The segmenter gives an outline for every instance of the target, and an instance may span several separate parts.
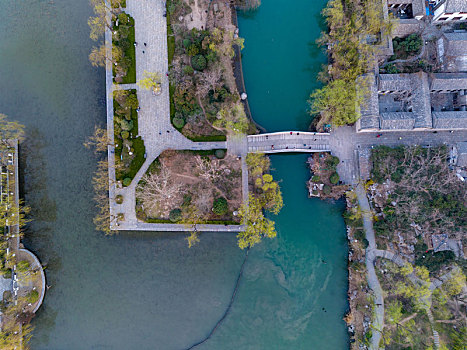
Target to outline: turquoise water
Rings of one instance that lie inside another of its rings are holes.
[[[93,44],[88,38],[87,18],[92,14],[87,1],[0,0],[2,14],[0,44],[0,112],[25,124],[27,137],[20,150],[22,192],[34,218],[26,233],[25,245],[39,256],[45,264],[49,287],[44,304],[33,321],[35,328],[31,348],[48,350],[113,349],[183,349],[207,335],[228,304],[244,255],[235,245],[235,237],[229,234],[203,234],[200,245],[190,250],[181,234],[131,233],[106,238],[94,230],[92,219],[95,212],[91,182],[96,160],[93,154],[82,147],[85,138],[92,133],[95,124],[105,124],[105,91],[103,71],[90,66],[87,56]],[[346,247],[343,224],[340,216],[341,206],[307,199],[305,185],[308,173],[304,163],[306,156],[273,156],[274,175],[281,180],[286,206],[277,218],[278,238],[266,242],[251,251],[232,311],[216,334],[199,349],[344,349],[347,345],[345,328],[341,318],[345,308],[346,270]],[[241,19],[241,34],[247,37],[244,58],[247,88],[255,118],[269,130],[307,126],[306,96],[315,85],[313,76],[323,59],[311,45],[318,33],[316,17],[323,3],[300,0],[288,9],[286,3],[269,0],[252,19]],[[279,81],[294,80],[294,84],[269,87],[269,94],[289,97],[273,109],[269,104],[271,100],[264,92],[268,82],[260,77],[265,74],[259,63],[265,61],[280,73]],[[275,37],[280,51],[296,58],[292,65],[285,55],[265,57],[260,33],[269,32],[268,27],[284,27]],[[291,47],[291,38],[301,26],[300,39]],[[289,18],[286,27],[279,21],[283,18]],[[280,11],[274,10],[274,4],[284,6]]]
[[[307,112],[308,108],[307,101],[311,92],[319,86],[316,77],[325,61],[325,56],[315,43],[320,34],[322,25],[320,13],[326,2],[325,0],[299,0],[291,2],[284,0],[268,0],[263,2],[258,10],[239,17],[240,36],[245,37],[245,46],[242,57],[245,83],[252,115],[256,122],[265,128],[270,132],[288,130],[307,130],[311,120]]]
[[[309,178],[309,171],[305,163],[307,155],[272,155],[273,176],[281,182],[285,205],[278,217],[272,217],[276,222],[278,237],[273,240],[268,240],[251,251],[240,286],[238,296],[230,315],[212,339],[202,349],[344,349],[349,346],[346,330],[342,317],[347,307],[346,295],[347,287],[347,245],[342,217],[343,203],[332,204],[307,198],[306,182]],[[282,0],[263,1],[259,10],[239,17],[240,36],[245,37],[245,47],[242,58],[246,89],[253,118],[268,131],[293,130],[307,130],[310,120],[307,101],[309,93],[319,85],[315,78],[326,58],[314,44],[320,33],[318,24],[319,14],[326,1],[299,0],[292,3]]]

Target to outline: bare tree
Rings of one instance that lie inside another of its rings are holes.
[[[223,173],[224,168],[218,159],[214,159],[210,160],[211,159],[202,158],[198,155],[195,159],[197,169],[200,177],[209,181],[213,181],[221,177]]]
[[[150,174],[145,174],[142,178],[143,185],[138,185],[136,193],[136,198],[142,202],[144,208],[147,213],[156,213],[165,204],[169,202],[181,192],[183,185],[172,180],[172,175],[168,168],[163,165],[158,173],[154,172]]]
[[[94,134],[88,138],[84,144],[86,148],[90,149],[94,148],[94,151],[96,154],[107,151],[107,147],[111,144],[110,140],[107,135],[107,130],[99,127],[96,125],[95,127]]]
[[[109,50],[104,44],[99,47],[93,47],[91,52],[89,56],[89,59],[92,65],[96,67],[105,67],[107,61],[109,61],[114,65],[123,58],[123,50],[115,45]]]
[[[201,92],[198,92],[199,95],[204,95],[211,90],[215,92],[219,87],[220,83],[223,73],[222,67],[218,64],[211,69],[202,73],[198,82],[197,87]]]
[[[201,213],[207,213],[211,210],[212,206],[212,203],[211,192],[204,188],[200,188],[200,189],[196,191],[199,195],[197,196],[195,200],[195,204],[198,209]]]

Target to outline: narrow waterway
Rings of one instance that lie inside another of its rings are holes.
[[[21,186],[26,203],[31,206],[34,220],[27,229],[25,244],[45,262],[49,287],[44,304],[33,322],[35,329],[31,348],[48,350],[81,349],[183,349],[206,335],[227,306],[244,254],[235,246],[235,237],[228,234],[203,234],[199,247],[189,250],[182,234],[125,234],[107,238],[95,230],[92,221],[95,211],[91,184],[96,158],[81,145],[96,125],[105,123],[105,91],[103,70],[90,67],[87,56],[93,44],[88,38],[87,18],[92,14],[88,1],[0,0],[1,21],[0,52],[0,112],[26,125],[27,137],[21,148]],[[342,316],[346,306],[346,246],[340,206],[307,199],[305,188],[308,172],[304,164],[306,156],[273,156],[274,175],[282,180],[285,208],[277,218],[278,238],[252,249],[232,312],[217,333],[200,349],[344,349],[347,341]],[[284,1],[268,0],[255,15],[240,20],[241,34],[247,38],[243,61],[247,87],[255,119],[269,130],[305,128],[309,121],[306,116],[306,96],[315,87],[314,76],[323,60],[312,44],[318,34],[318,15],[324,2],[300,0],[291,6]],[[278,80],[271,85],[270,76]]]

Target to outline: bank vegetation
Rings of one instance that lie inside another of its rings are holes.
[[[314,91],[310,97],[310,113],[314,117],[313,126],[316,130],[331,126],[335,127],[355,123],[359,117],[359,106],[364,105],[364,97],[367,90],[365,79],[360,79],[357,87],[357,79],[372,70],[379,47],[391,32],[395,21],[389,17],[385,18],[381,1],[367,0],[330,0],[322,12],[328,28],[327,32],[322,34],[318,42],[322,46],[326,46],[329,63],[319,75],[319,79],[324,83],[323,87]]]

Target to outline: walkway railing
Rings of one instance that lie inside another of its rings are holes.
[[[284,132],[279,132],[256,135],[250,135],[247,137],[248,143],[248,152],[274,153],[297,152],[311,153],[314,152],[330,152],[330,147],[329,142],[330,134],[328,133],[302,132],[298,131],[288,131]]]

